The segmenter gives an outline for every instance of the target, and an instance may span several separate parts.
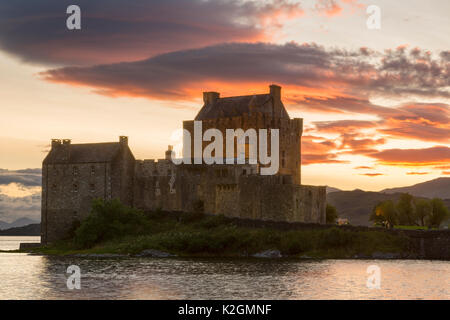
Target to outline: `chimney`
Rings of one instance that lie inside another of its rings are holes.
[[[270,86],[270,94],[273,98],[277,100],[281,100],[281,87],[277,85],[273,84],[271,85]]]
[[[128,146],[128,137],[126,136],[120,136],[119,139],[119,143],[124,146]]]
[[[71,151],[70,148],[71,144],[71,140],[69,139],[63,139],[62,142],[60,152],[62,152],[61,155],[63,161],[67,161],[70,159],[70,155]]]
[[[207,104],[212,103],[218,99],[219,99],[220,95],[220,93],[216,92],[204,92],[203,94],[203,98],[204,104]]]
[[[165,153],[165,158],[166,160],[170,160],[172,159],[173,147],[172,145],[168,145],[168,149]]]
[[[61,140],[59,139],[52,139],[51,142],[51,146],[52,148],[56,148],[56,147],[61,145]]]

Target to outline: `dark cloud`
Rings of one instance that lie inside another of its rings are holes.
[[[259,41],[267,39],[267,33],[281,25],[285,19],[303,13],[299,4],[292,4],[285,0],[276,0],[269,2],[230,0],[211,1],[197,0],[154,0],[150,1],[128,0],[79,0],[75,2],[70,0],[42,0],[30,2],[29,0],[0,0],[0,46],[3,50],[18,56],[27,61],[54,64],[85,64],[139,60],[160,53],[232,41]],[[77,4],[81,9],[81,30],[75,31],[66,29],[67,6]]]
[[[41,198],[40,193],[24,197],[11,197],[1,194],[0,195],[0,215],[2,220],[9,221],[13,221],[19,218],[26,217],[40,222],[41,204]]]
[[[302,88],[312,93],[293,97],[297,103],[309,107],[313,106],[353,112],[384,114],[390,113],[393,109],[377,106],[367,102],[370,96],[391,96],[450,97],[450,62],[437,58],[433,58],[421,51],[416,55],[399,50],[382,53],[363,54],[360,50],[350,51],[335,49],[329,49],[313,44],[300,45],[293,43],[282,45],[263,43],[229,43],[196,49],[174,52],[160,55],[144,60],[134,62],[99,65],[88,67],[69,67],[50,70],[41,74],[46,79],[50,81],[93,87],[97,92],[113,96],[129,95],[153,98],[174,99],[187,97],[189,92],[198,92],[213,83],[234,84],[238,83],[242,86],[254,84],[256,78],[259,83],[276,83],[296,88]]]
[[[42,169],[40,168],[29,168],[25,169],[15,170],[16,173],[20,173],[31,174],[41,175],[42,173]],[[7,169],[6,171],[8,171]]]
[[[0,185],[7,185],[12,183],[16,183],[26,187],[36,187],[41,186],[41,169],[28,169],[13,171],[12,170],[0,169]]]

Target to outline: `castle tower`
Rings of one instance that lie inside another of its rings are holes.
[[[254,129],[258,135],[259,142],[259,129],[279,129],[279,158],[280,164],[278,173],[285,175],[292,175],[294,184],[301,184],[301,137],[303,129],[303,119],[299,118],[291,119],[288,114],[281,100],[281,87],[274,84],[269,86],[269,93],[253,95],[229,97],[220,98],[220,93],[214,92],[204,92],[203,95],[204,104],[194,120],[186,121],[183,122],[183,128],[190,132],[191,136],[191,157],[193,160],[194,154],[194,121],[202,121],[202,136],[205,131],[212,128],[220,130],[224,138],[223,145],[223,155],[226,156],[226,129],[242,129],[246,131],[249,129]],[[249,146],[247,141],[245,146],[246,152],[245,158],[249,159]],[[211,142],[203,142],[202,151],[207,145]],[[237,157],[237,147],[235,142],[235,157]],[[270,151],[270,140],[267,145]]]

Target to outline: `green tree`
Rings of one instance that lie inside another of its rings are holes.
[[[435,198],[431,200],[431,212],[428,219],[428,224],[430,227],[434,227],[439,228],[439,227],[444,220],[446,220],[449,215],[449,211],[442,200],[443,199]]]
[[[332,224],[336,223],[336,219],[338,218],[337,209],[333,206],[327,203],[326,210],[326,223],[328,224]]]
[[[385,217],[380,213],[382,212],[376,209],[382,204],[382,202],[378,202],[373,208],[369,218],[369,221],[371,221],[375,224],[373,225],[384,226],[385,226]]]
[[[396,205],[397,212],[398,216],[398,222],[402,225],[416,225],[416,215],[414,203],[414,197],[411,195],[407,193],[402,193],[404,194],[401,194],[400,198]]]
[[[393,201],[392,200],[388,200],[378,204],[374,209],[374,210],[370,218],[371,221],[377,222],[389,228],[391,228],[398,223],[398,219],[396,207]]]
[[[416,213],[416,217],[417,221],[420,226],[425,226],[428,219],[432,212],[432,206],[431,201],[424,199],[416,199],[415,201]]]

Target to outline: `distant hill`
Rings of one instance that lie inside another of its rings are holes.
[[[412,195],[421,197],[432,198],[438,197],[444,199],[450,199],[450,177],[443,177],[406,187],[395,188],[385,189],[380,192],[385,193],[391,194],[395,193],[409,193]]]
[[[20,218],[11,223],[3,222],[5,221],[0,221],[0,230],[2,230],[19,227],[25,226],[38,223],[37,221],[27,218]]]
[[[327,194],[333,192],[341,191],[340,189],[328,186],[326,186],[326,192]]]
[[[327,202],[336,207],[340,218],[347,218],[352,225],[358,225],[369,226],[373,224],[369,220],[370,214],[374,206],[379,202],[389,200],[397,201],[402,193],[395,193],[393,194],[377,192],[368,192],[360,190],[355,190],[351,191],[346,191],[334,192],[327,194]],[[443,200],[450,211],[450,199]]]
[[[39,223],[37,224],[30,224],[26,226],[12,228],[4,230],[0,230],[0,236],[40,236],[40,225]]]

